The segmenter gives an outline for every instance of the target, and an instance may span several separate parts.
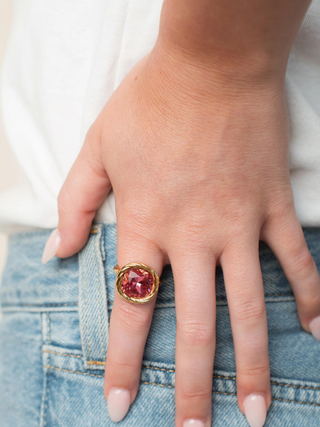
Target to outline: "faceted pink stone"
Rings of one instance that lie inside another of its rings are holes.
[[[145,298],[150,295],[152,291],[154,286],[153,281],[153,277],[151,273],[142,269],[135,268],[131,268],[127,270],[123,276],[121,284],[121,289],[124,294],[130,297],[137,298]]]

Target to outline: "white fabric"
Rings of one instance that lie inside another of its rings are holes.
[[[108,99],[132,67],[151,50],[157,37],[162,0],[15,0],[15,17],[2,71],[2,112],[8,140],[26,175],[25,185],[0,194],[0,225],[5,231],[19,226],[52,228],[58,224],[57,197],[64,180],[82,145],[86,133]],[[301,225],[320,226],[320,0],[314,0],[300,30],[291,53],[287,74],[287,96],[291,127],[290,158],[291,176],[297,212]],[[113,194],[111,194],[98,213],[98,221],[116,222]]]

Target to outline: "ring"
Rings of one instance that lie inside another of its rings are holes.
[[[114,270],[117,274],[116,283],[116,288],[120,296],[128,302],[139,304],[143,304],[148,302],[153,299],[157,292],[161,281],[155,271],[151,268],[144,264],[138,263],[128,263],[120,269],[118,265],[114,266]]]

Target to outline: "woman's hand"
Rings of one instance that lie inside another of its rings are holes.
[[[262,426],[271,400],[266,309],[258,249],[259,239],[264,240],[276,255],[293,289],[297,302],[299,318],[304,329],[310,332],[309,322],[320,314],[320,283],[318,271],[307,247],[302,230],[295,213],[288,164],[288,124],[282,76],[247,72],[251,77],[246,80],[225,78],[218,68],[209,70],[170,53],[158,43],[153,51],[132,70],[108,102],[88,133],[83,147],[61,191],[59,198],[59,229],[61,241],[56,256],[67,257],[79,251],[86,243],[95,213],[112,187],[115,195],[118,230],[118,263],[120,267],[133,261],[149,265],[160,275],[164,265],[171,262],[175,283],[177,325],[176,346],[176,426],[189,425],[186,420],[200,420],[194,426],[211,426],[212,377],[215,347],[215,267],[221,265],[223,270],[232,326],[236,357],[238,404],[252,426]],[[116,293],[111,319],[109,347],[106,362],[105,397],[111,396],[109,410],[113,420],[120,420],[134,400],[138,390],[143,352],[152,317],[155,300],[141,306],[128,303]],[[128,390],[116,395],[112,388]],[[255,401],[252,394],[259,396]]]

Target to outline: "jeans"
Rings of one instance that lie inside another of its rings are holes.
[[[14,234],[10,236],[8,257],[2,280],[1,294],[2,319],[0,323],[0,427],[89,427],[104,427],[116,425],[109,418],[103,391],[104,364],[108,345],[109,321],[115,292],[116,237],[117,229],[115,224],[98,224],[93,226],[87,245],[78,255],[65,259],[55,258],[45,265],[41,265],[41,255],[50,230]],[[260,259],[263,276],[268,319],[272,401],[265,426],[320,427],[320,343],[301,328],[297,315],[295,300],[291,289],[278,262],[265,243],[260,242]],[[175,323],[174,283],[170,266],[165,266],[152,323],[144,354],[139,392],[127,415],[119,425],[125,427],[174,426],[175,406],[174,402],[175,378]],[[216,277],[217,301],[217,342],[212,394],[212,426],[248,426],[245,417],[238,408],[236,395],[235,358],[222,270],[218,266]],[[319,269],[320,265],[320,228],[303,228],[307,243]]]

